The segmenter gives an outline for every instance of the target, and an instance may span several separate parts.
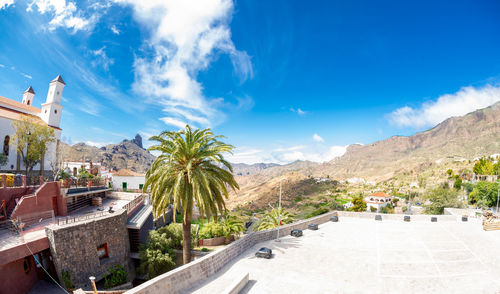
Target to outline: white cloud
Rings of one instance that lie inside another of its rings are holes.
[[[79,110],[88,114],[95,116],[99,116],[100,111],[102,107],[103,106],[96,101],[88,97],[83,97],[80,101]]]
[[[164,118],[160,118],[164,123],[168,125],[172,125],[177,127],[181,129],[184,129],[187,124],[187,123],[171,117],[162,117]]]
[[[14,3],[14,0],[0,0],[0,9],[5,9],[7,8]]]
[[[5,68],[5,65],[1,64],[0,63],[0,68]]]
[[[77,8],[75,2],[63,0],[35,0],[28,5],[27,11],[33,11],[33,5],[35,5],[39,13],[44,14],[48,14],[52,16],[52,18],[49,23],[49,30],[54,30],[59,27],[63,27],[68,29],[72,29],[74,33],[79,30],[88,30],[92,28],[100,17],[102,13],[102,9],[110,6],[106,5],[102,5],[96,2],[88,7],[89,11],[84,16],[83,10]]]
[[[306,114],[306,111],[303,111],[303,110],[299,108],[295,109],[296,108],[290,108],[290,111],[296,113],[301,116]]]
[[[115,2],[129,4],[133,9],[135,19],[151,34],[144,43],[142,56],[136,56],[134,64],[135,78],[133,89],[142,95],[152,97],[167,109],[180,108],[185,113],[189,113],[189,117],[178,112],[179,117],[170,119],[189,121],[195,116],[211,122],[221,116],[215,105],[217,101],[213,101],[204,96],[203,87],[196,79],[198,72],[207,68],[219,53],[229,54],[236,73],[242,81],[254,75],[250,59],[246,52],[238,51],[231,40],[230,23],[234,7],[232,0],[211,0],[201,1],[189,0],[179,1],[175,0],[165,1],[161,0],[151,1],[115,0]]]
[[[97,58],[91,61],[92,66],[97,67],[95,66],[101,65],[104,70],[107,71],[109,70],[109,66],[114,64],[114,59],[108,57],[105,51],[106,47],[107,46],[104,46],[97,50],[91,50],[90,53]]]
[[[314,134],[312,138],[313,138],[313,140],[320,143],[324,142],[324,139],[320,136],[318,134]]]
[[[32,79],[32,75],[31,77],[30,75],[23,73],[20,74],[26,78],[31,79]]]
[[[452,94],[446,94],[441,96],[435,101],[431,101],[424,103],[418,108],[414,108],[407,106],[397,109],[388,115],[389,120],[394,124],[401,127],[411,127],[418,128],[434,126],[448,118],[455,116],[461,116],[481,108],[484,108],[500,101],[500,87],[491,85],[487,85],[481,88],[476,88],[471,86],[462,88],[457,92]]]
[[[102,142],[88,141],[83,142],[87,145],[97,147],[99,148],[110,144],[114,144],[111,142]]]
[[[120,35],[120,32],[116,26],[117,25],[112,25],[110,29],[111,29],[112,32],[116,35]]]
[[[258,163],[272,163],[285,164],[300,160],[306,160],[320,163],[328,161],[343,155],[346,151],[347,146],[327,146],[321,147],[298,145],[296,146],[276,148],[272,150],[254,148],[250,147],[239,147],[235,149],[234,154],[225,156],[230,162],[237,163],[245,163],[249,164]]]

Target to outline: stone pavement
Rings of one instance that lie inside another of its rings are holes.
[[[296,238],[289,236],[282,238],[282,242],[269,241],[257,244],[227,265],[218,273],[190,289],[185,293],[220,293],[238,276],[248,271],[251,279],[241,293],[425,293],[498,293],[500,289],[500,231],[484,232],[479,221],[461,222],[421,222],[385,221],[379,222],[369,219],[352,218],[342,217],[338,223],[325,223],[316,231],[304,230],[304,237]],[[272,248],[274,256],[270,260],[255,258],[254,253],[262,246]]]

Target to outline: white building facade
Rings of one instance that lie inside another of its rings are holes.
[[[0,167],[0,170],[7,172],[16,173],[23,171],[25,167],[20,156],[17,152],[15,143],[10,140],[14,135],[15,131],[12,123],[28,117],[38,123],[46,125],[54,130],[55,142],[49,144],[48,149],[41,164],[37,164],[33,169],[35,171],[51,171],[51,165],[56,163],[56,154],[62,131],[60,124],[63,106],[61,104],[62,93],[65,86],[65,83],[60,75],[49,83],[49,88],[45,103],[43,103],[41,109],[33,106],[35,92],[31,86],[22,95],[22,103],[2,96],[0,96],[0,140],[3,140],[3,147],[1,150],[8,158],[6,165]]]
[[[136,191],[138,192],[142,190],[145,182],[145,175],[128,170],[121,170],[113,174],[112,179],[112,186],[113,190],[118,191]]]
[[[371,211],[371,207],[375,208],[377,212],[380,211],[380,208],[384,207],[392,201],[392,196],[387,194],[383,192],[376,192],[364,198],[365,201],[367,205],[367,211]]]

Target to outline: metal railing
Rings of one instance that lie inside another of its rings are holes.
[[[141,195],[135,198],[131,201],[125,205],[124,205],[123,209],[126,209],[128,214],[132,211],[138,206],[141,205],[148,196],[147,194],[141,194]]]
[[[109,213],[106,209],[106,211],[102,211],[94,213],[91,213],[83,215],[73,216],[69,216],[57,218],[57,225],[64,225],[76,223],[101,217],[108,215],[109,215]]]
[[[62,185],[64,188],[81,187],[105,186],[105,179],[99,178],[94,178],[90,179],[88,178],[84,178],[74,179],[73,178],[64,180]]]
[[[55,219],[54,210],[49,210],[51,211],[47,211],[37,212],[29,214],[21,215],[16,218],[16,220],[12,220],[15,222],[24,230],[35,227],[40,226],[38,225],[43,226],[47,225],[48,221],[50,223],[54,223]]]

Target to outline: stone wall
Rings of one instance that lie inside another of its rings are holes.
[[[124,210],[118,210],[113,214],[100,218],[74,224],[64,225],[60,226],[56,225],[51,225],[45,228],[49,240],[51,252],[59,279],[62,280],[62,271],[69,271],[76,287],[90,287],[89,276],[95,276],[97,281],[101,279],[106,275],[109,268],[117,264],[122,264],[129,273],[133,270],[130,261],[130,255],[128,233],[126,228],[127,218],[127,212]],[[108,253],[109,257],[104,259],[100,260],[97,254],[97,248],[103,244],[107,245]],[[133,276],[129,274],[129,279]]]
[[[265,231],[255,232],[251,233],[220,250],[214,252],[204,257],[195,260],[188,264],[175,269],[148,281],[126,292],[127,294],[138,293],[144,294],[163,293],[179,293],[183,290],[190,288],[196,283],[212,275],[217,272],[228,263],[253,246],[257,243],[274,239],[277,235],[277,229],[271,229]],[[332,216],[337,214],[337,212],[330,212],[325,214],[309,219],[282,226],[280,230],[280,236],[289,235],[293,229],[307,229],[308,225],[312,223],[322,224],[328,221]]]
[[[405,215],[403,214],[384,214],[380,213],[362,212],[339,211],[338,213],[339,217],[348,217],[365,218],[374,219],[376,215],[381,215],[382,220],[402,221]],[[419,221],[430,222],[431,217],[437,217],[438,222],[445,221],[458,221],[460,218],[454,215],[432,215],[416,214],[414,215],[410,215],[412,221]]]

